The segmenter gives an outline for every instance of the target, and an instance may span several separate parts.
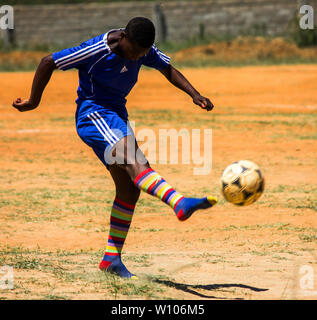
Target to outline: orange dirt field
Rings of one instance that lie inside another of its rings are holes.
[[[220,202],[214,208],[196,213],[186,222],[178,222],[170,208],[146,194],[141,195],[124,249],[123,260],[128,268],[140,277],[136,282],[102,274],[97,267],[106,244],[109,227],[109,214],[114,194],[114,186],[109,174],[92,152],[78,137],[74,124],[77,72],[55,72],[44,94],[40,107],[35,111],[20,113],[10,106],[14,98],[28,96],[34,72],[14,73],[0,73],[0,167],[0,265],[12,265],[14,272],[14,289],[0,289],[0,299],[317,299],[317,144],[317,65],[290,65],[284,66],[224,68],[182,69],[183,73],[202,94],[211,98],[216,108],[208,113],[193,104],[190,98],[167,82],[158,71],[142,70],[137,85],[128,97],[130,120],[135,120],[136,134],[144,127],[157,131],[161,128],[212,129],[212,172],[207,175],[193,175],[193,164],[152,164],[154,168],[177,190],[187,196],[218,195]],[[266,179],[266,188],[262,197],[250,207],[237,207],[224,201],[220,193],[219,179],[224,168],[232,162],[241,159],[250,159],[260,166]],[[315,272],[313,280],[307,277]]]

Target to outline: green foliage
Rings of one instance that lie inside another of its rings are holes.
[[[295,17],[290,23],[290,36],[292,40],[296,43],[298,47],[308,47],[317,45],[317,27],[315,26],[314,25],[314,29],[307,29],[305,30],[300,28],[300,26],[299,22],[300,18],[299,17]]]

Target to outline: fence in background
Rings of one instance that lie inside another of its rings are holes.
[[[180,41],[196,37],[204,37],[212,35],[264,34],[271,35],[282,35],[287,33],[290,21],[294,18],[299,11],[299,6],[304,3],[312,4],[317,9],[317,0],[300,1],[295,0],[210,0],[208,1],[181,1],[149,2],[86,3],[65,5],[20,5],[14,6],[14,34],[9,37],[19,44],[45,44],[74,45],[113,28],[124,27],[130,18],[137,16],[145,16],[152,19],[156,25],[158,42],[166,41]]]

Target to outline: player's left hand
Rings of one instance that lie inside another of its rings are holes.
[[[194,103],[199,106],[203,109],[207,111],[211,111],[214,107],[214,106],[211,101],[207,98],[200,95],[198,95],[194,97],[193,100]]]

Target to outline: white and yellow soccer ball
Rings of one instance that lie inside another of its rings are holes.
[[[242,206],[246,206],[251,204],[258,200],[264,191],[264,187],[265,181],[260,169],[256,164],[251,161],[247,160],[240,160],[229,165],[224,171],[221,177],[221,187],[222,193],[224,197],[227,201],[236,205]]]

